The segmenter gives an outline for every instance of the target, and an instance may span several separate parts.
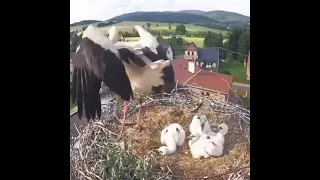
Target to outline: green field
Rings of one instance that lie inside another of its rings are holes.
[[[243,107],[250,110],[250,96],[249,96],[245,98],[243,98],[241,102]]]
[[[188,43],[193,42],[199,47],[203,47],[203,44],[204,38],[192,37],[182,37],[184,40],[188,42]],[[124,39],[131,41],[137,41],[141,38],[139,37],[127,37]],[[171,37],[167,36],[162,37],[165,39],[169,39]]]
[[[250,81],[246,80],[246,68],[245,68],[243,63],[236,62],[223,62],[221,61],[220,67],[220,71],[222,72],[226,70],[230,72],[231,75],[235,78],[234,80],[235,82],[239,82],[241,81],[243,83],[249,84],[249,82]]]
[[[112,26],[116,26],[119,31],[123,31],[132,32],[135,25],[146,25],[146,22],[142,22],[126,21],[122,21],[122,22],[99,28],[100,29],[104,32],[107,33],[109,28]],[[227,31],[224,31],[210,28],[199,26],[194,25],[192,24],[184,24],[186,28],[186,30],[190,32],[201,31],[212,31],[217,33],[221,33],[220,32],[224,35],[226,35]],[[168,23],[153,22],[149,22],[151,23],[151,29],[154,30],[166,30],[174,32],[177,25],[180,25],[177,23],[171,24],[171,30],[168,29]],[[74,31],[76,30],[80,31],[83,29],[81,28],[88,25],[79,25],[81,26],[76,26],[70,27],[70,31]],[[99,23],[97,23],[92,24],[95,25]],[[158,23],[158,27],[156,26]]]
[[[70,109],[71,109],[77,105],[75,104],[73,104],[71,100],[71,96],[70,98]]]

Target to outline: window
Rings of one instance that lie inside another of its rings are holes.
[[[188,55],[190,55],[190,51],[188,51]]]
[[[208,92],[206,92],[206,96],[210,96],[210,93]]]
[[[192,57],[194,54],[194,52],[191,52]]]
[[[204,92],[202,91],[201,90],[201,95],[203,95],[204,97]]]
[[[212,63],[212,67],[215,68],[216,68],[216,63]]]

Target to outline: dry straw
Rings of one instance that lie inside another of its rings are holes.
[[[136,119],[137,109],[138,105],[136,101],[129,102],[129,118],[126,120],[127,128],[125,140],[120,143],[115,142],[114,138],[120,130],[119,123],[122,116],[121,108],[114,103],[110,103],[104,107],[102,120],[91,121],[82,131],[78,130],[79,136],[71,139],[70,160],[70,178],[75,180],[118,179],[143,179],[147,180],[158,179],[223,179],[238,180],[250,178],[250,111],[239,106],[229,103],[224,103],[210,99],[204,98],[194,94],[189,89],[177,89],[171,94],[167,94],[163,96],[156,95],[144,97],[144,108],[141,121],[141,130],[130,126]],[[177,122],[188,132],[189,127],[192,117],[196,113],[206,115],[212,125],[217,125],[223,122],[229,126],[229,131],[226,136],[225,145],[225,151],[223,156],[218,158],[198,159],[193,159],[187,146],[187,142],[172,155],[168,156],[161,156],[153,152],[153,149],[160,147],[160,133],[163,128],[171,123]]]

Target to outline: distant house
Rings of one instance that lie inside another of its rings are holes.
[[[188,60],[189,61],[193,61],[195,62],[197,66],[201,67],[202,69],[209,70],[216,72],[219,72],[219,49],[218,47],[206,48],[198,48],[194,42],[190,42],[186,47],[184,58]]]
[[[157,40],[162,46],[166,51],[166,53],[169,58],[169,60],[173,60],[174,56],[174,53],[168,41],[162,38],[164,37],[160,36],[157,36]]]
[[[181,58],[173,61],[172,64],[174,69],[176,81],[180,87],[189,87],[194,92],[200,95],[220,101],[224,102],[229,101],[229,97],[234,95],[232,89],[231,91],[232,86],[233,78],[232,76],[209,71],[206,70],[197,66],[195,62]]]

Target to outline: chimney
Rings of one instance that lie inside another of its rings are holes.
[[[193,61],[188,61],[188,71],[194,74],[195,72],[195,62]]]

